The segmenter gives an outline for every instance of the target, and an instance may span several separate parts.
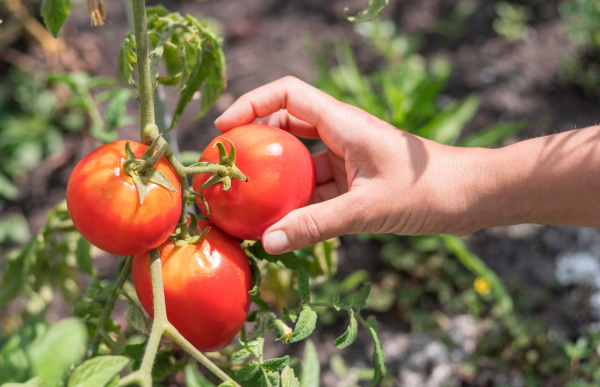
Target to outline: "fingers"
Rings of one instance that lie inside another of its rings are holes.
[[[266,251],[271,254],[278,254],[310,246],[322,241],[344,234],[360,231],[360,213],[359,199],[355,193],[349,192],[334,199],[295,210],[265,231],[262,240]]]
[[[318,130],[314,126],[291,115],[285,110],[281,110],[266,117],[257,119],[255,122],[280,128],[292,133],[300,137],[314,139],[319,138]]]
[[[322,151],[324,152],[319,152],[312,155],[316,170],[316,181],[317,185],[322,184],[328,182],[333,179],[333,171],[326,151]]]
[[[249,92],[241,97],[222,114],[215,122],[217,129],[224,132],[238,126],[251,123],[257,118],[262,118],[286,109],[288,114],[309,125],[302,124],[292,119],[287,118],[287,127],[299,129],[297,135],[305,135],[311,137],[319,136],[336,154],[343,155],[345,141],[361,136],[369,135],[365,132],[372,122],[373,117],[359,109],[341,102],[319,90],[293,77],[285,77]],[[316,127],[317,133],[309,126]]]

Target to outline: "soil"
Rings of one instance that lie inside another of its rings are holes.
[[[428,58],[444,56],[454,64],[455,72],[443,93],[458,98],[474,92],[481,94],[482,105],[479,112],[466,129],[467,134],[499,120],[526,120],[527,128],[506,143],[551,133],[594,125],[598,119],[598,99],[563,81],[560,76],[561,58],[578,50],[562,36],[556,1],[532,0],[525,2],[536,11],[530,24],[534,31],[523,41],[508,44],[491,29],[495,15],[492,2],[479,1],[478,10],[464,23],[457,38],[449,40],[431,31],[436,20],[447,18],[458,0],[391,1],[381,18],[396,20],[401,32],[423,35],[420,52]],[[319,42],[349,36],[358,44],[359,65],[366,69],[376,65],[378,59],[361,45],[361,40],[343,16],[343,7],[350,7],[350,14],[360,9],[366,0],[238,0],[220,1],[170,1],[168,8],[197,16],[203,15],[218,21],[225,37],[228,85],[226,92],[208,115],[194,122],[197,106],[188,107],[176,132],[181,150],[201,150],[217,133],[212,123],[234,100],[246,92],[287,75],[293,75],[309,83],[317,74],[302,40],[302,33],[308,32]],[[561,253],[587,251],[600,258],[595,247],[598,236],[598,230],[524,225],[479,231],[468,238],[471,248],[505,279],[517,278],[533,291],[550,287],[554,281],[555,260]],[[451,375],[456,364],[470,352],[473,327],[467,316],[457,316],[452,322],[462,349],[453,352],[439,346],[428,335],[411,335],[407,326],[391,316],[380,316],[380,333],[389,359],[389,370],[403,386],[438,386]],[[79,58],[70,65],[97,75],[117,76],[117,57],[121,42],[128,29],[125,15],[119,1],[107,4],[107,26],[100,28],[91,27],[86,10],[78,3],[63,31],[66,42],[76,47]],[[75,162],[89,151],[94,144],[88,138],[80,148],[72,146],[81,139],[71,138],[70,155],[62,166],[54,170],[45,163],[33,175],[48,176],[46,188],[33,187],[29,180],[20,184],[26,188],[19,204],[32,203],[27,214],[34,230],[42,224],[45,211],[63,198],[68,176]],[[371,345],[363,331],[354,345],[341,352],[333,349],[333,340],[344,328],[336,326],[318,330],[313,337],[323,368],[323,386],[337,385],[336,378],[328,367],[328,360],[335,353],[343,354],[349,366],[370,366]],[[340,277],[356,269],[365,269],[375,275],[381,268],[377,257],[380,246],[376,241],[361,245],[353,236],[344,236],[340,250]],[[595,320],[589,313],[574,319],[566,318],[557,306],[540,297],[537,310],[551,322],[559,325],[568,336],[576,337],[581,328]],[[136,140],[138,131],[134,125],[121,130],[121,138]],[[269,356],[282,352],[282,345],[269,347]],[[177,100],[168,95],[167,106],[172,112]],[[135,116],[136,102],[130,101],[130,115]],[[299,354],[304,344],[291,346],[294,352]],[[520,385],[516,377],[507,382]],[[152,0],[147,5],[158,3]]]

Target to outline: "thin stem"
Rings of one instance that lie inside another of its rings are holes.
[[[140,136],[143,143],[147,142],[147,131],[151,131],[153,126],[158,131],[155,124],[154,111],[154,86],[152,83],[152,78],[150,66],[148,41],[147,36],[147,22],[145,4],[145,0],[132,0],[133,10],[134,26],[137,55],[138,79],[140,114]]]
[[[114,304],[119,295],[119,291],[128,277],[131,271],[133,256],[128,256],[124,266],[120,273],[114,288],[105,306],[99,319],[97,329],[93,340],[92,341],[92,351],[91,356],[93,357],[97,355],[100,342],[102,337],[102,333],[105,333],[105,327],[112,310],[113,310]]]
[[[210,360],[206,356],[187,341],[177,330],[172,324],[168,323],[167,324],[164,334],[170,338],[203,365],[216,376],[224,382],[227,381],[233,381],[233,379],[230,377]],[[234,381],[235,385],[239,387],[239,385]]]

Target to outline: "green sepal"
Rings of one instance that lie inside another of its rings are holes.
[[[139,196],[140,200],[140,204],[143,204],[146,195],[148,191],[148,179],[142,176],[140,176],[134,173],[131,176],[138,191]]]
[[[144,177],[149,181],[161,186],[173,192],[177,192],[175,188],[171,184],[167,178],[162,171],[154,168],[150,168],[144,173]]]
[[[257,296],[258,295],[258,291],[261,283],[261,275],[260,270],[253,256],[248,256],[252,271],[252,290],[248,291],[249,295],[253,296]]]
[[[130,142],[128,141],[125,146],[125,151],[128,162],[130,160],[135,160],[137,159],[135,155],[130,146]]]
[[[199,242],[207,235],[210,230],[210,227],[206,227],[199,235],[192,236],[191,238],[183,240],[183,239],[174,241],[174,245],[178,247],[182,247],[191,244],[195,244]]]
[[[195,214],[190,212],[189,214],[190,216],[190,225],[188,226],[189,234],[193,236],[195,236],[199,235],[198,230],[198,220]]]
[[[154,154],[158,143],[158,141],[161,137],[160,133],[154,140],[152,143],[144,153],[142,157],[141,156],[141,160],[146,160]]]

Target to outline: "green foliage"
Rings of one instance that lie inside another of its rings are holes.
[[[69,16],[72,7],[71,4],[71,0],[42,0],[41,14],[48,29],[53,35],[56,38],[62,26]]]
[[[147,8],[148,29],[153,48],[150,54],[150,63],[153,81],[157,84],[170,85],[176,86],[174,92],[180,92],[180,97],[176,107],[170,129],[176,125],[185,109],[196,93],[201,94],[198,118],[203,117],[216,102],[222,93],[226,85],[225,72],[225,58],[221,47],[223,42],[206,23],[202,23],[190,15],[182,16],[178,13],[171,13],[161,5]],[[135,39],[131,35],[125,39],[119,58],[119,72],[123,81],[137,87],[132,75],[137,63]],[[160,74],[158,65],[162,58],[165,64],[166,74]]]
[[[378,17],[382,10],[389,4],[389,0],[369,0],[368,5],[355,16],[348,16],[347,12],[348,8],[344,8],[344,14],[348,21],[355,23],[360,23],[369,22],[373,20]]]
[[[316,50],[309,38],[307,44],[319,73],[314,85],[339,100],[361,108],[396,127],[428,139],[451,145],[464,145],[459,140],[466,125],[477,112],[479,105],[479,97],[473,94],[462,100],[455,100],[441,106],[439,98],[442,91],[451,74],[451,64],[442,59],[437,59],[428,64],[423,57],[415,53],[418,46],[418,40],[396,33],[394,23],[390,21],[383,21],[357,26],[357,31],[364,36],[368,43],[384,60],[384,65],[365,76],[361,73],[350,42],[344,41],[336,46],[337,65],[329,68],[327,57]],[[487,145],[504,138],[522,128],[524,123],[499,124],[483,129],[480,134],[469,137],[469,143],[481,142]]]
[[[563,60],[562,67],[562,75],[564,79],[580,86],[590,94],[595,94],[600,84],[600,67],[598,64],[598,59],[600,55],[600,4],[595,0],[572,0],[559,3],[558,9],[563,21],[563,31],[567,38],[577,46],[578,50],[576,54],[566,56]]]
[[[495,3],[495,10],[498,16],[493,22],[492,24],[494,31],[504,38],[508,42],[515,42],[524,39],[529,33],[531,29],[526,23],[533,17],[532,9],[528,6],[509,3],[504,1]]]

